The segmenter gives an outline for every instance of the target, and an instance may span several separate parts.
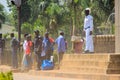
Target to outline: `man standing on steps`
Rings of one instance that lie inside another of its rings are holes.
[[[90,14],[90,8],[86,8],[85,10],[85,14],[84,25],[84,29],[83,29],[85,36],[86,40],[85,45],[85,53],[93,53],[94,51],[93,39],[92,35],[93,33],[93,18]]]

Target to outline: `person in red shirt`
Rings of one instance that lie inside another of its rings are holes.
[[[25,55],[26,53],[26,59],[28,66],[27,66],[29,70],[31,67],[32,62],[31,55],[32,52],[31,51],[33,44],[31,40],[31,35],[26,36],[27,39],[26,46]]]

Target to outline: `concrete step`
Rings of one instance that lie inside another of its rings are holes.
[[[106,68],[108,66],[109,62],[106,62],[94,60],[70,60],[68,61],[62,61],[61,67],[62,66],[66,66],[73,67],[78,66],[76,67],[81,66],[85,66],[83,67],[88,66],[97,67],[102,68]],[[111,64],[110,66],[112,67],[113,66],[114,68],[114,65]]]
[[[118,74],[111,74],[107,75],[107,80],[120,80],[120,75]]]
[[[110,61],[119,61],[120,63],[120,54],[111,54],[110,57]]]
[[[107,70],[107,74],[120,74],[120,68],[108,68]]]
[[[65,54],[64,56],[60,67],[61,67],[60,69],[68,71],[72,70],[72,71],[87,72],[98,73],[103,73],[101,72],[106,73],[113,74],[111,73],[116,74],[120,74],[120,67],[119,69],[120,65],[120,54]]]
[[[108,67],[111,68],[120,68],[120,61],[110,61]]]
[[[65,71],[69,71],[81,73],[92,73],[103,74],[101,73],[106,74],[107,72],[107,68],[103,68],[93,67],[86,66],[88,67],[81,67],[83,66],[79,67],[75,66],[77,67],[66,67],[62,66],[61,68],[60,66],[60,70]]]
[[[97,61],[95,60],[99,61],[97,60],[102,61],[109,61],[110,55],[111,54],[65,54],[63,57],[63,61],[70,60],[94,60]]]
[[[43,70],[39,71],[31,70],[28,72],[28,74],[33,75],[38,75],[50,77],[61,77],[68,78],[72,78],[80,80],[120,80],[120,75],[114,75],[116,74],[113,75],[105,74],[101,74],[93,73],[95,74],[91,73],[83,73],[71,72],[67,72],[59,70],[51,70],[41,71]]]
[[[68,72],[56,70],[55,72],[55,70],[41,71],[36,71],[32,70],[28,72],[30,73],[28,74],[34,75],[38,75],[52,77],[50,76],[55,77],[59,77],[70,78],[74,78],[82,80],[97,80],[98,77],[99,78],[100,78],[104,76],[105,75],[99,74],[88,74],[82,73],[82,74],[74,72]],[[98,79],[99,80],[104,80],[102,79]]]

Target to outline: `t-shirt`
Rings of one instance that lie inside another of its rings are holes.
[[[25,50],[26,54],[30,54],[31,52],[31,48],[33,44],[32,45],[32,41],[27,41],[26,44],[26,52]]]

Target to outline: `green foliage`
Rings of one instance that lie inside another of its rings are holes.
[[[33,30],[39,30],[41,35],[43,35],[46,30],[45,25],[44,27],[40,19],[38,19],[34,22],[33,26]]]
[[[31,11],[30,7],[32,6],[28,5],[27,1],[29,0],[22,0],[21,3],[22,1],[21,6],[19,10],[20,12],[20,23],[22,24],[26,22],[29,22],[29,18],[31,17]],[[9,6],[12,12],[8,15],[10,15],[9,19],[11,19],[10,24],[14,26],[15,26],[16,31],[18,28],[17,29],[18,19],[18,8],[14,5],[12,5],[10,1],[7,0]]]
[[[0,80],[13,80],[13,76],[12,72],[9,72],[5,73],[1,72],[0,75]]]
[[[3,23],[5,22],[5,18],[4,7],[1,3],[0,6],[0,22]]]
[[[74,0],[74,3],[76,3],[80,0]]]
[[[1,3],[0,6],[0,11],[3,11],[4,7]]]
[[[113,10],[114,12],[114,0],[61,0],[65,2],[64,3],[63,5],[60,5],[58,0],[22,0],[21,13],[21,19],[22,29],[23,33],[28,32],[28,28],[29,29],[29,33],[31,33],[34,31],[32,30],[39,29],[42,33],[42,34],[47,30],[53,34],[57,34],[58,31],[61,30],[65,31],[67,33],[66,35],[70,37],[72,32],[73,26],[74,24],[76,29],[75,33],[78,34],[82,34],[79,32],[82,32],[83,28],[83,23],[85,15],[84,16],[84,11],[87,7],[91,8],[91,13],[94,19],[94,24],[95,28],[96,28],[102,24],[104,21],[105,23],[109,15]],[[12,9],[13,13],[10,13],[13,15],[14,19],[15,20],[11,23],[17,24],[17,9],[15,7],[11,7],[14,9]],[[53,23],[51,27],[51,22]],[[53,22],[54,19],[54,24]],[[27,25],[26,23],[27,21]],[[16,24],[15,26],[17,26]]]
[[[31,16],[31,6],[26,2],[29,0],[22,0],[22,2],[20,12],[21,24],[25,22],[29,22],[29,20]]]
[[[32,26],[31,24],[27,22],[23,24],[22,24],[21,28],[22,34],[28,33],[32,34],[34,30],[38,30],[42,33],[40,34],[44,34],[45,30],[46,30],[42,23],[41,24],[41,20],[39,19],[37,19],[33,24]]]
[[[51,3],[48,7],[46,11],[48,14],[48,15],[53,16],[57,15],[55,14],[60,14],[61,13],[61,9],[59,5],[56,3]]]
[[[40,7],[40,3],[44,0],[26,0],[28,1],[24,0],[26,1],[28,5],[31,5],[29,7],[31,11],[30,15],[31,14],[30,20],[29,20],[31,24],[35,24],[34,23],[40,14],[40,12],[42,12],[41,8]],[[28,12],[28,14],[29,14],[29,13]]]
[[[26,21],[23,25],[22,23],[21,30],[23,34],[28,33],[32,33],[33,32],[33,28],[31,24],[27,22]]]
[[[0,30],[2,27],[2,23],[0,23]]]

